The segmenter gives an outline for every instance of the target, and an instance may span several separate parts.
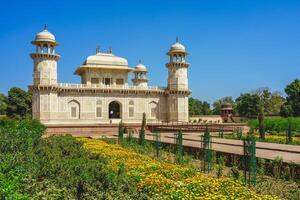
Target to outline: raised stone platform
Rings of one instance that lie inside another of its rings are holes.
[[[220,124],[214,124],[206,125],[202,124],[174,123],[147,123],[146,138],[148,140],[153,140],[153,136],[151,130],[158,128],[161,130],[161,142],[169,144],[174,144],[174,133],[177,133],[180,128],[183,129],[183,145],[188,148],[200,148],[200,137],[207,126],[212,131],[218,132]],[[109,138],[112,137],[116,138],[118,134],[118,123],[113,123],[111,124],[95,124],[91,125],[83,124],[55,125],[47,125],[46,136],[65,134],[70,134],[76,137],[83,137],[100,138],[105,137]],[[290,145],[270,143],[261,142],[257,142],[256,146],[257,148],[257,157],[267,159],[274,160],[277,156],[282,157],[284,162],[292,162],[300,164],[300,145]],[[212,149],[219,152],[239,155],[243,155],[243,146],[242,141],[229,139],[213,138],[212,143]],[[247,127],[245,124],[222,124],[224,127],[225,134],[237,128],[243,128],[244,132]],[[138,123],[129,123],[123,125],[128,129],[133,129],[135,137],[138,137],[138,132],[142,124]],[[213,133],[214,136],[217,133]]]

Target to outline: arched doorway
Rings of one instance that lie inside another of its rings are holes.
[[[119,103],[115,101],[112,101],[109,105],[109,119],[120,119],[121,117],[121,107]]]

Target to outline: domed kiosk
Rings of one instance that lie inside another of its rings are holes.
[[[132,80],[134,85],[140,87],[146,87],[148,86],[148,82],[147,73],[148,73],[147,69],[145,65],[141,63],[141,59],[134,69],[134,78]]]

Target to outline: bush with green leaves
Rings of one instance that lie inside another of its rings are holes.
[[[223,174],[225,162],[224,164],[224,157],[220,155],[219,157],[218,155],[216,162],[217,162],[216,169],[216,174],[219,179]]]
[[[285,118],[275,117],[273,118],[266,118],[264,119],[265,129],[268,132],[278,132],[276,133],[285,132],[289,127],[289,123],[290,123],[292,131],[296,132],[300,132],[300,117],[295,117]],[[257,119],[255,120],[250,120],[249,123],[250,127],[254,129],[258,129],[259,128],[259,124]]]
[[[239,179],[240,177],[240,173],[237,165],[233,165],[231,168],[231,177],[235,179]]]
[[[6,119],[0,121],[0,199],[138,199],[142,194],[136,192],[135,188],[130,185],[125,177],[121,173],[116,174],[106,170],[105,166],[106,160],[98,155],[92,154],[84,150],[81,143],[70,135],[62,136],[54,136],[43,139],[41,137],[45,129],[45,127],[35,120],[10,120]]]

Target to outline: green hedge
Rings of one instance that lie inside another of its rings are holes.
[[[299,133],[300,131],[300,117],[283,118],[277,117],[279,118],[267,118],[264,120],[265,126],[265,130],[269,132],[282,132],[287,130],[288,128],[288,124],[291,123],[292,131],[295,132]],[[253,129],[258,129],[258,121],[257,119],[255,120],[250,120],[249,122],[249,126]]]
[[[64,136],[54,136],[43,139],[41,137],[45,130],[45,127],[37,121],[33,120],[22,120],[0,119],[0,199],[14,199],[18,200],[37,199],[132,199],[143,199],[142,194],[138,193],[133,186],[129,185],[128,182],[122,173],[116,174],[105,169],[106,160],[102,157],[90,153],[83,149],[82,143],[70,135]]]

